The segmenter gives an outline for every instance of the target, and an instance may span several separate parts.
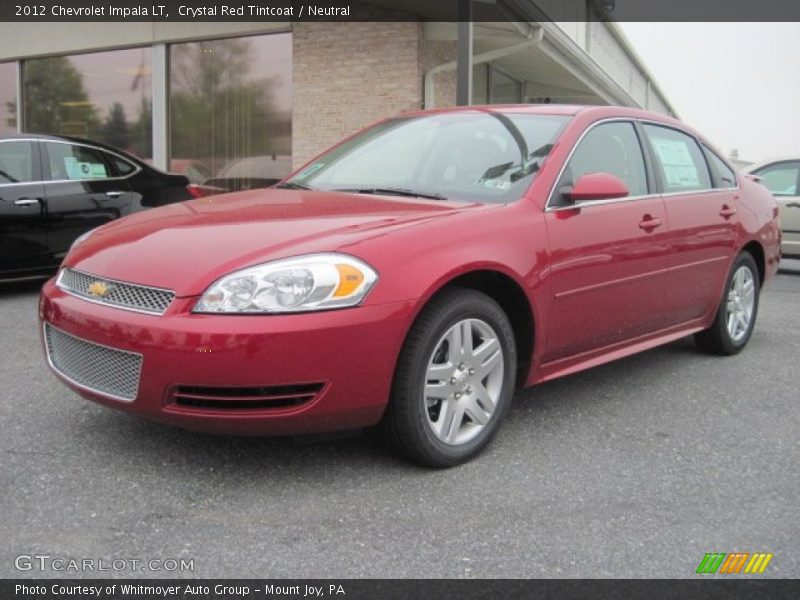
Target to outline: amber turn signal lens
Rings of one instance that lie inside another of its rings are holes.
[[[338,286],[334,292],[332,297],[346,297],[353,293],[361,285],[364,280],[364,276],[362,272],[356,268],[348,264],[343,264],[339,263],[336,267],[339,273],[340,281]]]

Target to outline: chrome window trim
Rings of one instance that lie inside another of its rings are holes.
[[[173,297],[170,304],[177,298],[174,290],[120,280],[107,277],[94,275],[74,268],[66,267],[59,270],[55,285],[62,291],[67,294],[85,301],[109,308],[123,310],[159,317],[165,315],[169,307],[169,304],[163,312],[154,311],[126,306],[127,305],[114,304],[97,300],[85,295],[77,293],[73,290],[61,285],[61,280],[66,270],[70,270],[85,276],[102,280],[117,284],[146,288],[166,293],[172,294]]]
[[[584,208],[635,201],[646,199],[658,198],[659,194],[647,194],[649,195],[628,196],[621,198],[604,199],[583,201],[564,206],[549,206],[545,208],[545,212],[554,212]]]
[[[713,188],[694,190],[690,190],[683,192],[658,193],[603,200],[583,201],[567,206],[554,206],[552,202],[556,186],[561,179],[566,168],[578,147],[589,132],[596,127],[605,123],[618,122],[649,124],[673,129],[688,136],[700,145],[701,141],[690,133],[673,125],[649,119],[629,117],[609,117],[591,123],[578,138],[560,169],[556,178],[549,191],[544,212],[553,212],[564,210],[639,200],[651,198],[692,195],[725,192],[734,192],[740,190],[739,176],[737,172],[737,186],[733,188]]]
[[[141,371],[144,365],[144,354],[112,347],[107,345],[98,343],[75,336],[64,331],[47,322],[42,324],[42,332],[48,364],[53,371],[60,377],[79,388],[101,396],[106,397],[129,404],[135,402],[138,397],[141,380]],[[47,330],[48,326],[61,334],[72,338],[81,342],[87,343],[113,351],[140,357],[140,372],[137,381],[136,393],[133,398],[127,398],[99,390],[78,382],[64,373],[55,366],[51,358],[51,353],[49,345],[47,342]]]
[[[592,200],[578,202],[565,206],[547,207],[544,212],[554,212],[566,210],[571,210],[596,206],[648,199],[663,198],[667,198],[675,196],[687,196],[704,194],[712,194],[737,191],[733,188],[715,188],[710,190],[696,190],[689,192],[674,192],[666,194],[652,194],[610,199]]]
[[[124,176],[109,177],[92,179],[43,179],[25,182],[0,183],[0,187],[14,186],[19,185],[42,184],[91,182],[108,181],[119,181],[128,179],[138,174],[143,170],[141,166],[132,162],[127,158],[114,151],[103,148],[86,143],[61,140],[34,138],[7,138],[0,139],[0,143],[19,141],[28,142],[57,143],[84,147],[112,155],[135,167],[135,170]]]

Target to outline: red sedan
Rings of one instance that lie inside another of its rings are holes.
[[[672,118],[629,108],[547,106],[473,107],[406,114],[380,122],[317,157],[274,188],[200,199],[136,214],[98,228],[75,243],[57,276],[44,286],[40,306],[43,342],[50,367],[66,384],[88,399],[159,421],[202,431],[262,435],[337,431],[380,425],[393,445],[413,460],[432,466],[452,466],[476,455],[494,435],[516,389],[565,375],[693,334],[702,349],[727,356],[744,348],[755,325],[760,289],[778,268],[780,237],[776,202],[765,188],[739,174],[700,136]]]

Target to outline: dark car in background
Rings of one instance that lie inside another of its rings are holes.
[[[287,155],[274,155],[266,155],[250,156],[234,161],[223,168],[213,177],[206,179],[203,183],[203,187],[208,193],[218,189],[217,193],[242,191],[252,189],[269,187],[276,184],[292,172],[292,157]]]
[[[174,203],[202,195],[202,191],[191,184],[185,176],[164,173],[133,156],[105,145],[77,138],[27,134],[0,138],[0,280],[34,278],[48,275],[56,269],[74,241],[85,233],[105,223],[146,208]]]

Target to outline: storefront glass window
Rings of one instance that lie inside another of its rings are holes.
[[[185,174],[194,182],[230,190],[237,190],[270,185],[291,171],[292,52],[291,34],[274,34],[170,45],[170,170]]]
[[[3,115],[0,118],[0,134],[11,134],[17,132],[17,103],[16,92],[17,88],[16,77],[16,62],[10,62],[8,63],[0,63],[0,113]]]
[[[477,105],[489,104],[488,75],[489,64],[478,64],[473,67],[472,103]]]
[[[521,82],[506,75],[502,72],[496,69],[492,68],[490,74],[490,90],[491,102],[494,104],[503,104],[520,103],[522,100],[522,91]]]
[[[77,136],[105,143],[148,160],[152,157],[152,48],[141,48],[27,60],[23,64],[24,130],[29,132]]]

